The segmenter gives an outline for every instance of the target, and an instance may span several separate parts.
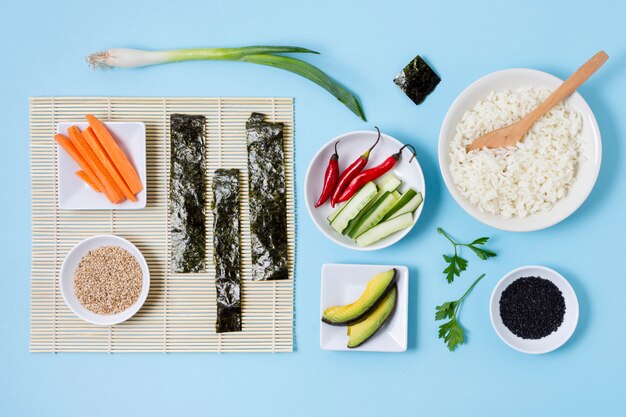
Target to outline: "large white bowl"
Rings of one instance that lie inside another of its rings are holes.
[[[466,88],[455,100],[446,114],[440,131],[438,152],[440,169],[447,188],[459,205],[471,216],[485,224],[499,229],[518,232],[540,230],[556,224],[571,215],[587,198],[594,186],[600,169],[602,154],[602,146],[600,132],[593,112],[579,93],[575,92],[565,102],[581,114],[583,119],[583,126],[580,135],[582,142],[582,157],[579,163],[575,182],[565,198],[557,202],[549,212],[533,214],[525,218],[513,218],[507,219],[500,216],[482,212],[461,194],[453,180],[449,168],[449,143],[455,133],[456,127],[464,113],[494,90],[511,89],[528,86],[555,90],[563,81],[548,73],[531,69],[510,69],[492,73],[476,81]]]
[[[315,205],[322,191],[324,175],[330,158],[334,151],[334,145],[338,140],[339,165],[341,171],[354,161],[362,154],[375,142],[377,135],[376,131],[354,131],[337,136],[322,147],[313,158],[308,168],[305,180],[305,198],[308,211],[314,223],[321,232],[332,241],[340,245],[351,249],[367,251],[375,250],[387,247],[402,239],[412,228],[418,220],[426,200],[424,176],[418,161],[419,155],[409,163],[411,156],[409,149],[404,151],[401,158],[390,172],[403,182],[399,189],[403,193],[408,187],[422,193],[423,201],[413,215],[413,226],[397,232],[367,247],[360,247],[351,239],[338,233],[330,227],[327,217],[334,211],[329,202],[315,209]],[[369,161],[365,169],[377,165],[399,150],[404,144],[387,134],[381,134],[381,140],[371,153]]]
[[[127,240],[114,235],[98,235],[86,239],[78,243],[67,255],[62,265],[60,273],[60,285],[61,293],[65,302],[72,312],[82,319],[96,325],[112,325],[120,323],[127,320],[137,313],[144,303],[149,293],[150,281],[150,276],[148,266],[144,257],[137,247]],[[136,302],[129,308],[119,313],[111,315],[103,315],[95,313],[82,306],[75,295],[74,286],[74,273],[82,258],[89,253],[89,252],[103,246],[115,246],[126,250],[136,258],[142,271],[142,290]]]
[[[579,307],[578,300],[573,288],[563,276],[552,269],[541,266],[525,266],[514,270],[505,275],[495,286],[490,299],[490,318],[495,331],[502,340],[512,348],[521,352],[531,354],[542,354],[555,350],[564,344],[572,335],[576,329],[579,317]],[[513,334],[504,324],[500,315],[499,305],[502,293],[511,283],[521,277],[539,276],[554,283],[562,293],[565,303],[566,309],[563,322],[556,331],[541,339],[524,339]]]

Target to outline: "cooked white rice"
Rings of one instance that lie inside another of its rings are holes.
[[[574,182],[581,150],[578,135],[582,126],[582,116],[561,102],[535,123],[517,147],[466,152],[465,147],[478,137],[488,132],[510,124],[518,120],[535,108],[550,92],[546,89],[524,87],[513,91],[506,90],[491,92],[487,98],[465,113],[456,128],[456,133],[450,144],[450,169],[453,179],[463,196],[485,213],[496,214],[505,218],[524,217],[536,213],[549,211],[556,202],[564,197]]]

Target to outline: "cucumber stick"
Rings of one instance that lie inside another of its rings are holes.
[[[361,210],[357,216],[350,221],[343,234],[351,236],[351,233],[356,225],[371,208],[382,196],[386,192],[392,192],[396,194],[400,194],[396,190],[403,182],[400,180],[391,173],[387,173],[376,182],[379,190],[375,197]]]
[[[385,221],[393,217],[395,213],[399,211],[403,207],[412,199],[417,195],[416,191],[412,189],[408,189],[397,202],[392,209],[388,211],[388,212],[382,220]]]
[[[378,188],[382,191],[388,191],[390,192],[396,190],[403,182],[389,172],[381,177],[376,181]]]
[[[378,187],[379,191],[375,198],[374,198],[364,210],[369,209],[374,202],[380,198],[385,191],[395,191],[403,182],[389,172],[380,178],[375,182]],[[330,224],[346,205],[344,204],[331,213],[327,218]]]
[[[343,206],[341,210],[330,224],[333,229],[339,233],[342,233],[347,226],[350,220],[357,216],[359,212],[374,198],[377,192],[377,187],[374,182],[368,182]]]
[[[341,211],[345,205],[345,204],[343,205],[331,213],[327,218],[328,222],[331,223],[337,216]]]
[[[390,192],[387,190],[379,190],[376,195],[358,214],[358,215],[349,222],[347,227],[344,230],[343,234],[352,237],[352,233],[358,222],[360,222],[365,215],[380,199],[385,193]]]
[[[396,232],[409,227],[413,224],[413,217],[412,213],[406,213],[397,217],[380,223],[356,238],[356,242],[358,246],[363,247],[368,246]]]
[[[352,238],[356,238],[379,223],[386,214],[396,204],[396,198],[387,190],[366,213],[359,220],[348,234]]]
[[[395,190],[392,193],[392,194],[398,201],[402,196],[402,195],[399,191]]]
[[[347,236],[349,236],[361,218],[364,213],[365,212],[377,201],[378,193],[359,213],[357,216],[350,220],[346,228],[344,229],[343,234]]]
[[[397,211],[389,218],[392,219],[406,213],[412,213],[419,207],[423,200],[422,194],[419,191],[413,198]]]

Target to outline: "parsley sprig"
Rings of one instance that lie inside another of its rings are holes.
[[[454,351],[457,346],[465,342],[464,330],[458,319],[458,312],[463,301],[480,280],[486,275],[482,273],[474,282],[463,295],[462,297],[455,301],[446,302],[436,308],[435,321],[449,319],[449,321],[444,323],[439,326],[439,330],[438,337],[444,341],[450,351]]]
[[[497,256],[496,252],[480,247],[486,244],[490,238],[486,237],[481,237],[470,243],[458,243],[446,232],[438,226],[437,231],[448,239],[453,244],[454,250],[454,255],[450,256],[444,254],[443,257],[448,265],[443,271],[446,277],[448,283],[452,283],[456,277],[459,277],[461,272],[466,271],[469,262],[464,258],[458,255],[458,247],[466,247],[472,250],[480,259],[485,260]]]

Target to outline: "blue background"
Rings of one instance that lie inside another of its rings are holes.
[[[624,415],[623,392],[626,370],[623,318],[626,289],[623,236],[626,231],[625,211],[626,51],[625,3],[616,1],[437,2],[433,1],[326,1],[304,2],[272,0],[243,2],[109,0],[100,2],[74,1],[3,2],[0,6],[0,125],[3,129],[0,150],[0,239],[2,266],[0,285],[0,416],[230,415],[397,415],[401,412],[423,416]],[[29,354],[30,201],[29,180],[28,97],[50,95],[195,96],[294,96],[296,102],[298,241],[294,354]],[[603,137],[604,159],[598,183],[586,203],[566,221],[547,230],[525,234],[505,233],[482,225],[464,213],[447,192],[438,172],[436,149],[439,128],[448,107],[459,92],[472,81],[495,70],[530,66],[564,78],[600,48],[611,56],[604,68],[579,90],[596,114]],[[320,146],[334,136],[355,129],[370,129],[374,126],[417,147],[428,186],[427,205],[415,230],[397,245],[371,254],[353,252],[330,243],[317,231],[305,211],[302,187],[307,164]],[[405,354],[388,354],[324,352],[319,349],[319,281],[322,262],[401,263],[409,266],[411,275],[409,349]],[[504,346],[490,326],[487,303],[493,286],[504,273],[524,264],[542,264],[559,270],[572,282],[580,301],[581,318],[574,337],[560,350],[541,356],[524,355]],[[251,44],[294,44],[321,51],[323,55],[306,57],[360,95],[370,122],[363,123],[320,88],[299,77],[275,69],[239,63],[197,62],[133,70],[91,71],[83,59],[89,53],[112,47],[164,48],[247,45]],[[440,271],[445,267],[440,254],[451,250],[447,242],[434,231],[439,224],[463,240],[488,235],[499,258],[484,263],[471,258],[469,270],[453,285],[446,284]],[[461,319],[468,332],[468,343],[451,354],[437,338],[433,306],[459,295],[481,271],[488,274],[464,305]],[[391,80],[416,53],[428,58],[444,80],[419,108],[409,101]]]

